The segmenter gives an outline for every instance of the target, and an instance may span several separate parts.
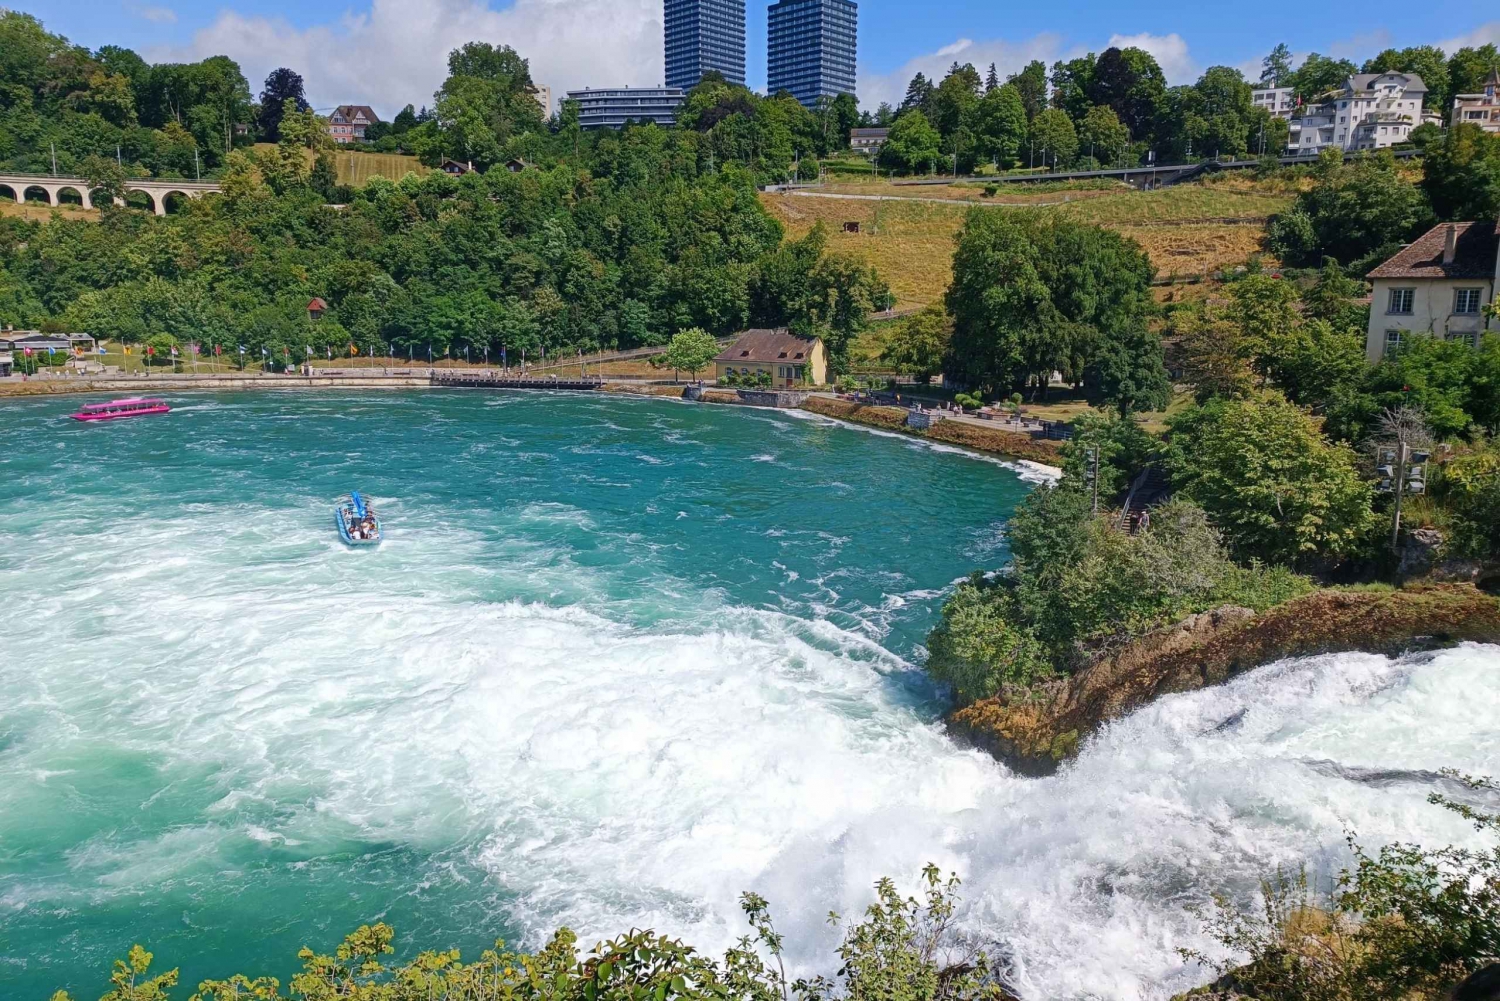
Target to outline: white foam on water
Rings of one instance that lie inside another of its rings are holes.
[[[213,874],[244,847],[329,854],[367,843],[404,845],[473,871],[533,946],[564,922],[588,941],[631,927],[656,927],[718,952],[744,932],[736,897],[749,888],[769,897],[796,969],[832,972],[828,910],[857,915],[881,874],[910,886],[927,860],[964,876],[962,921],[1012,957],[1025,998],[1156,999],[1203,981],[1177,948],[1216,949],[1187,907],[1222,889],[1249,904],[1260,876],[1307,861],[1324,873],[1342,864],[1346,829],[1373,845],[1403,837],[1440,845],[1474,837],[1466,824],[1423,802],[1440,767],[1493,773],[1500,751],[1492,710],[1500,694],[1500,648],[1476,645],[1400,659],[1350,654],[1272,664],[1212,690],[1168,697],[1098,733],[1075,762],[1052,779],[1020,779],[982,753],[956,745],[908,692],[911,666],[882,649],[866,624],[730,606],[693,594],[661,628],[629,625],[574,605],[487,601],[471,593],[481,544],[459,532],[432,530],[371,553],[348,553],[279,511],[244,512],[223,538],[188,520],[108,527],[96,536],[39,538],[1,582],[32,624],[0,650],[0,684],[28,729],[0,760],[0,836],[14,805],[91,752],[148,756],[164,774],[213,774],[218,794],[190,821],[146,837],[106,830],[68,851],[70,878],[10,886],[4,908],[75,907],[144,892],[180,876]],[[602,592],[586,571],[529,564],[522,546],[514,566],[486,569],[540,589]],[[562,503],[537,504],[517,513],[519,520],[581,526],[588,514]],[[277,560],[243,568],[235,557],[247,546],[276,547]],[[909,591],[865,611],[872,621],[931,591]],[[55,581],[52,594],[10,587],[23,578]],[[169,543],[196,529],[192,548]]]

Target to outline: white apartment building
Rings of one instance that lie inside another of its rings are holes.
[[[1484,83],[1482,93],[1455,95],[1451,120],[1452,125],[1463,123],[1477,125],[1486,132],[1500,133],[1500,68],[1493,69]]]
[[[1373,363],[1410,336],[1429,336],[1478,342],[1483,333],[1500,325],[1484,316],[1484,308],[1494,300],[1500,276],[1500,224],[1490,221],[1439,224],[1366,275],[1373,285],[1367,345],[1367,359]]]
[[[1294,89],[1289,87],[1273,87],[1269,88],[1252,88],[1252,102],[1253,106],[1265,109],[1275,117],[1291,119],[1297,107]]]
[[[1380,149],[1406,141],[1411,131],[1421,123],[1426,86],[1418,75],[1391,71],[1378,74],[1357,74],[1348,78],[1342,90],[1331,93],[1324,101],[1304,107],[1301,117],[1292,120],[1288,148],[1292,154],[1314,155],[1330,147],[1351,151]]]

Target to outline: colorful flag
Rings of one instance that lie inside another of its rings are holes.
[[[146,352],[148,356],[154,356],[154,346],[147,345]]]
[[[97,353],[102,356],[107,354],[106,348],[102,344],[97,346]]]
[[[217,342],[214,346],[214,354],[217,356],[221,355],[221,346]]]

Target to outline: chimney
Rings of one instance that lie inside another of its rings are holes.
[[[1457,226],[1450,223],[1446,228],[1442,262],[1445,266],[1453,263],[1456,255],[1457,233]]]

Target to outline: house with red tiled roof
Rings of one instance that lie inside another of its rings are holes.
[[[1367,332],[1367,358],[1373,363],[1408,337],[1422,335],[1477,341],[1486,330],[1500,330],[1500,323],[1485,314],[1486,307],[1493,302],[1500,279],[1500,221],[1443,223],[1433,228],[1366,275],[1373,285],[1369,326]]]
[[[328,133],[335,143],[345,144],[363,140],[369,126],[381,122],[378,116],[369,106],[357,105],[342,105],[334,109],[328,118]]]
[[[739,378],[752,377],[762,372],[769,374],[773,388],[783,388],[804,385],[823,385],[827,378],[827,351],[821,339],[801,337],[784,328],[747,330],[714,359],[715,377],[722,382],[733,376]]]

